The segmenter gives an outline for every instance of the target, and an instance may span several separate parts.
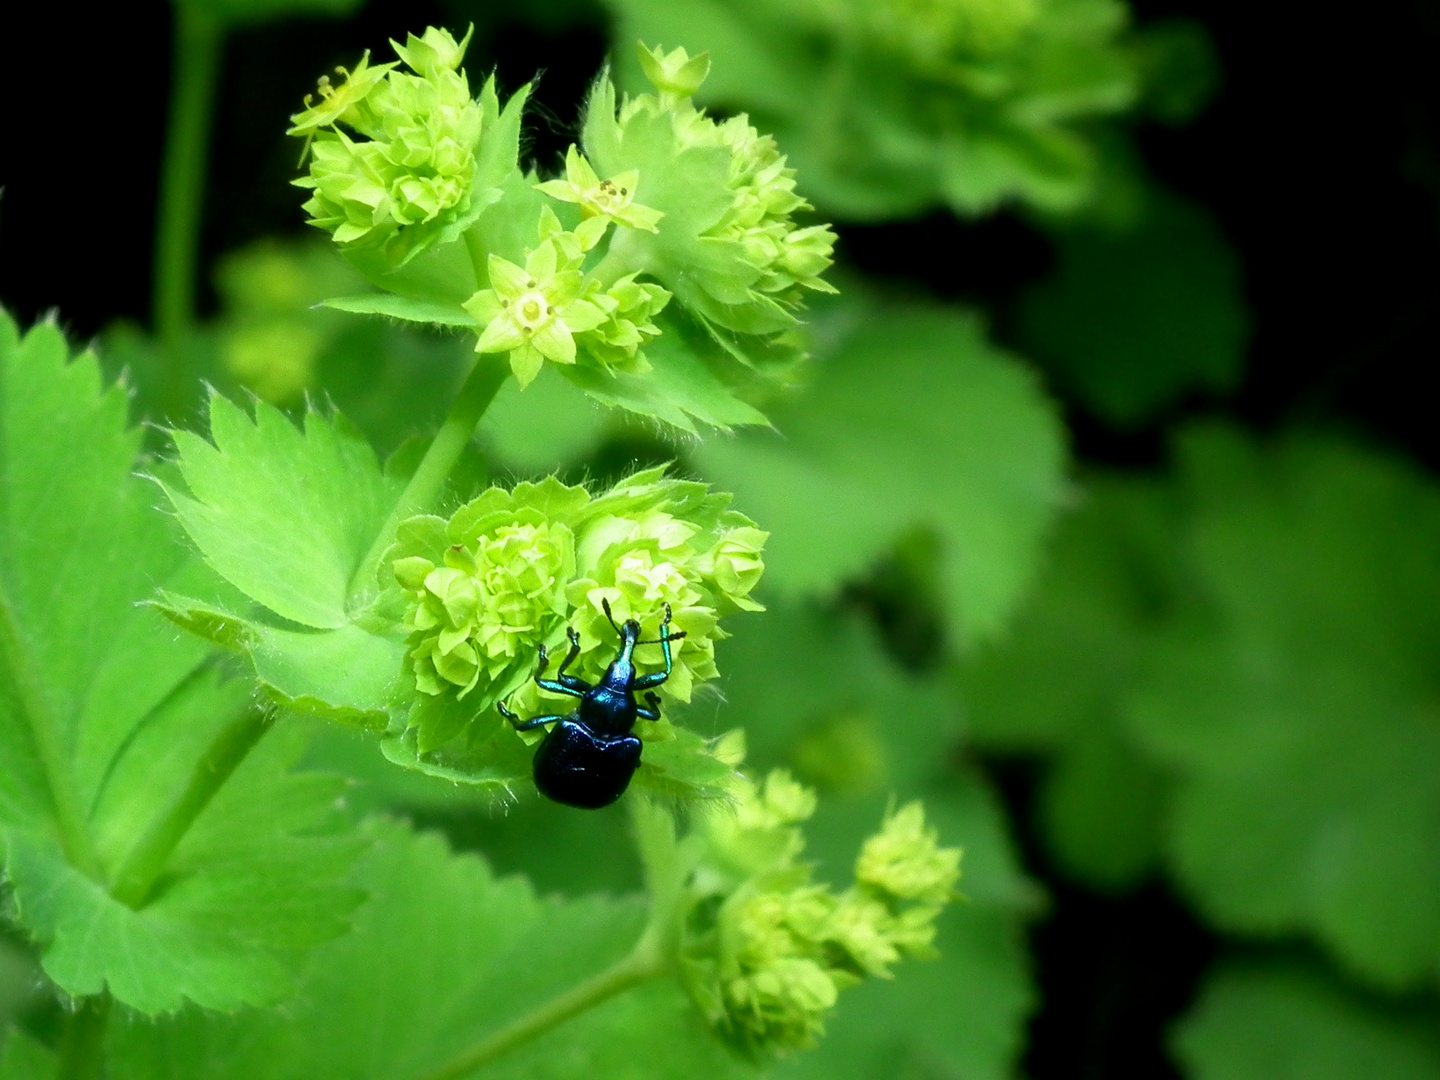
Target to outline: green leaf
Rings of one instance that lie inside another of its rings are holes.
[[[1054,277],[1031,288],[1021,299],[1019,332],[1022,345],[1056,374],[1057,381],[1108,422],[1121,427],[1140,424],[1190,391],[1220,392],[1232,389],[1240,376],[1249,337],[1249,320],[1238,258],[1210,216],[1198,206],[1169,193],[1153,193],[1139,221],[1119,230],[1084,226],[1057,233],[1058,259]]]
[[[1433,975],[1440,957],[1440,731],[1433,719],[1440,646],[1440,490],[1403,463],[1332,439],[1299,438],[1265,449],[1230,431],[1203,428],[1181,444],[1194,507],[1189,546],[1204,604],[1169,629],[1128,711],[1142,746],[1178,778],[1168,846],[1174,870],[1206,916],[1230,931],[1268,935],[1311,932],[1358,974],[1386,986],[1402,986]]]
[[[325,307],[356,314],[378,315],[405,321],[476,329],[475,319],[459,305],[440,301],[429,301],[393,294],[365,294],[363,295],[331,298],[323,302]]]
[[[1158,863],[1160,848],[1159,801],[1163,788],[1155,768],[1138,753],[1124,725],[1125,710],[1157,638],[1173,616],[1183,590],[1178,548],[1180,528],[1178,499],[1159,483],[1095,474],[1083,480],[1078,509],[1062,519],[1048,551],[1045,567],[1005,635],[964,656],[958,676],[972,738],[994,753],[1044,755],[1050,766],[1040,779],[1039,818],[1047,845],[1065,869],[1096,889],[1119,889],[1135,885]]]
[[[598,445],[612,414],[600,408],[571,383],[559,376],[554,365],[545,365],[536,379],[522,391],[515,380],[506,380],[479,426],[479,438],[504,464],[527,475],[549,474],[580,460]]]
[[[729,444],[711,442],[696,455],[700,468],[736,495],[736,507],[764,522],[777,541],[767,554],[767,585],[790,595],[830,587],[879,557],[896,537],[919,526],[933,529],[943,541],[942,590],[959,638],[971,642],[995,631],[1030,579],[1042,534],[1059,499],[1064,454],[1059,422],[1030,372],[987,343],[974,319],[937,309],[912,308],[850,313],[856,325],[817,369],[813,387],[786,407],[771,410],[786,441],[757,437]]]
[[[344,1077],[350,1080],[406,1080],[424,1075],[487,1034],[603,969],[627,952],[643,925],[642,907],[632,901],[540,899],[521,878],[497,879],[480,858],[449,854],[442,840],[383,822],[372,826],[375,843],[354,880],[371,895],[351,934],[324,947],[293,1004],[284,1011],[221,1017],[189,1012],[171,1021],[117,1026],[110,1038],[111,1080],[200,1080]],[[663,982],[635,990],[546,1033],[490,1066],[487,1076],[539,1078],[642,1076],[657,1080],[749,1074],[707,1036],[676,988]]]
[[[287,997],[310,947],[342,934],[361,894],[341,883],[359,851],[355,839],[309,836],[329,821],[344,784],[333,778],[292,774],[287,771],[302,747],[295,740],[271,736],[252,753],[197,820],[172,857],[156,898],[138,911],[116,901],[100,885],[68,865],[54,846],[24,832],[10,836],[7,866],[18,912],[44,949],[43,967],[50,978],[72,995],[96,994],[107,988],[117,999],[146,1014],[172,1012],[189,1000],[207,1008],[231,1010],[246,1004],[269,1004]],[[96,830],[103,836],[133,838],[133,826],[148,819],[135,808],[153,809],[154,769],[163,762],[148,741],[130,753],[101,808]],[[213,718],[229,718],[214,700],[163,719],[167,738],[184,738],[187,729],[213,733]],[[105,819],[119,815],[126,830]]]
[[[1175,1033],[1171,1044],[1191,1080],[1372,1080],[1437,1080],[1440,1076],[1440,1046],[1435,1037],[1435,1016],[1388,1012],[1357,999],[1315,973],[1297,968],[1229,965],[1209,977],[1197,1003]]]
[[[8,1032],[0,1033],[3,1043],[0,1047],[0,1080],[53,1080],[56,1075],[57,1061],[54,1052],[19,1029],[12,1027]]]
[[[741,399],[721,378],[716,370],[734,363],[717,344],[691,322],[666,311],[655,320],[663,334],[645,346],[644,354],[652,370],[642,373],[611,372],[590,366],[567,365],[558,369],[563,376],[601,404],[623,408],[640,415],[654,417],[681,430],[694,433],[698,422],[726,432],[735,426],[768,424],[764,415]]]
[[[41,326],[21,340],[9,320],[0,315],[0,701],[0,822],[13,917],[38,943],[45,972],[66,994],[85,995],[108,988],[118,1000],[144,1012],[175,1009],[186,999],[228,1008],[282,997],[291,971],[312,944],[340,930],[354,895],[329,883],[350,861],[344,845],[296,836],[326,820],[337,790],[286,774],[281,744],[260,748],[204,811],[171,857],[154,900],[136,911],[111,899],[106,887],[142,835],[185,787],[214,736],[252,703],[246,683],[223,683],[205,666],[206,648],[198,639],[179,637],[144,601],[158,586],[195,582],[166,517],[150,504],[156,490],[132,474],[141,438],[125,428],[126,400],[118,388],[103,389],[93,356],[73,360],[59,331]]]
[[[370,446],[340,418],[330,420],[310,411],[301,430],[273,407],[257,402],[255,420],[217,394],[211,398],[210,425],[213,444],[187,431],[174,432],[179,468],[189,491],[167,490],[180,521],[210,565],[237,588],[283,618],[314,628],[335,629],[347,624],[346,598],[350,579],[399,494],[399,483],[382,475]]]

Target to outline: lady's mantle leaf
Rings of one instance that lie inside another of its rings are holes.
[[[399,484],[383,475],[367,442],[344,422],[307,413],[303,432],[270,405],[257,404],[254,422],[236,406],[218,395],[212,397],[210,415],[212,444],[189,432],[175,432],[179,468],[189,491],[168,490],[179,519],[208,562],[238,589],[285,619],[315,628],[332,629],[347,625],[346,596],[351,577],[398,494]]]
[[[130,846],[184,785],[213,734],[251,704],[243,684],[221,684],[201,667],[207,655],[202,641],[180,637],[140,601],[186,573],[184,554],[150,500],[153,489],[133,476],[139,436],[125,430],[126,399],[117,387],[102,390],[98,367],[91,356],[72,361],[59,331],[43,326],[21,339],[10,321],[0,315],[0,612],[6,624],[0,643],[0,827],[17,920],[40,942],[45,970],[65,992],[84,995],[106,987],[121,1001],[145,1012],[178,1008],[185,999],[227,1007],[281,997],[289,969],[311,944],[339,931],[354,894],[333,885],[351,857],[330,842],[297,838],[324,820],[335,791],[285,774],[280,748],[262,746],[200,818],[173,857],[153,902],[136,912],[110,899],[105,884],[130,852]]]
[[[373,825],[374,845],[354,880],[373,897],[360,913],[353,933],[323,948],[293,1006],[282,1011],[217,1017],[191,1012],[169,1022],[123,1025],[111,1037],[112,1080],[309,1080],[318,1076],[362,1080],[410,1080],[424,1075],[488,1034],[622,957],[640,931],[644,916],[639,904],[600,900],[568,902],[539,898],[523,879],[498,879],[479,858],[451,855],[438,837],[413,835],[396,823]],[[662,982],[632,991],[560,1026],[494,1063],[485,1075],[505,1078],[642,1077],[664,1080],[754,1075],[713,1043],[672,984]]]
[[[278,1001],[290,994],[297,967],[314,944],[341,935],[361,894],[342,883],[360,848],[358,840],[304,836],[327,822],[345,783],[333,778],[287,772],[302,746],[279,732],[254,750],[180,843],[154,900],[137,911],[112,898],[104,887],[67,864],[57,848],[31,833],[16,833],[9,838],[8,869],[20,918],[43,946],[45,972],[70,994],[93,994],[105,989],[133,1008],[149,1014],[175,1011],[187,1000],[221,1011]],[[131,752],[125,791],[111,796],[109,809],[132,826],[147,819],[126,811],[153,789],[153,753]],[[176,715],[166,727],[195,726],[235,705],[236,689],[214,690],[187,715]]]

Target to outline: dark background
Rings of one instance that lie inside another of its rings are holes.
[[[1214,36],[1225,75],[1223,90],[1196,123],[1180,129],[1144,128],[1137,134],[1155,176],[1212,209],[1242,259],[1256,332],[1240,393],[1225,402],[1192,399],[1138,431],[1119,434],[1067,402],[1078,457],[1113,464],[1151,464],[1164,453],[1164,432],[1178,416],[1224,409],[1263,429],[1294,422],[1339,425],[1440,467],[1440,431],[1431,381],[1440,348],[1440,3],[1388,0],[1329,14],[1253,3],[1138,0],[1138,18],[1183,15],[1203,20]],[[162,2],[93,6],[58,27],[52,5],[7,4],[3,136],[0,140],[0,297],[23,324],[52,309],[81,340],[116,317],[147,320],[154,205],[168,84],[169,8]],[[1030,870],[1045,881],[1056,903],[1034,934],[1044,1008],[1034,1022],[1026,1069],[1035,1079],[1174,1075],[1163,1054],[1164,1029],[1182,1010],[1215,945],[1160,885],[1120,899],[1094,895],[1060,878],[1028,835],[1033,779],[1022,765],[993,766],[1019,827]],[[240,33],[230,40],[224,62],[206,203],[202,263],[260,236],[303,232],[298,194],[286,185],[295,172],[295,145],[281,136],[287,119],[320,72],[429,22],[464,23],[455,6],[412,0],[375,0],[347,23],[308,20]],[[1012,297],[1050,267],[1048,240],[1011,214],[968,225],[940,214],[924,221],[840,230],[842,257],[872,274],[918,276],[937,296],[978,301],[997,313],[1000,337]],[[583,11],[539,29],[493,14],[470,55],[480,71],[495,66],[503,89],[514,89],[543,68],[537,99],[541,133],[530,152],[544,166],[559,158],[583,92],[605,55],[605,27]],[[927,267],[923,252],[954,253]]]

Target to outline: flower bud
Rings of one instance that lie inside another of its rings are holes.
[[[475,28],[472,23],[463,40],[457,43],[449,32],[442,28],[428,27],[422,36],[418,37],[412,33],[407,36],[406,44],[402,46],[391,39],[391,44],[400,60],[417,73],[427,79],[438,78],[442,73],[458,71]]]
[[[647,48],[642,43],[637,46],[642,69],[646,77],[663,96],[667,95],[674,100],[687,99],[695,94],[708,76],[710,67],[710,59],[708,51],[691,58],[683,47],[674,50],[667,54],[661,47]]]
[[[949,901],[960,875],[960,850],[939,847],[936,831],[925,827],[923,805],[916,801],[888,814],[880,832],[866,842],[857,860],[855,871],[857,881],[895,899],[939,906]]]

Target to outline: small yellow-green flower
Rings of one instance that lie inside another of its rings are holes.
[[[631,170],[602,181],[585,158],[572,143],[567,153],[565,178],[548,181],[536,185],[538,189],[558,200],[579,205],[583,222],[601,218],[601,223],[588,227],[603,232],[604,223],[612,222],[655,233],[663,213],[635,202],[640,175],[638,170]]]
[[[509,352],[510,366],[523,389],[538,375],[545,359],[570,365],[576,361],[575,334],[595,329],[605,321],[605,313],[595,304],[580,296],[583,279],[577,263],[563,257],[554,237],[542,241],[527,257],[524,268],[491,253],[488,264],[490,288],[476,293],[464,306],[483,328],[475,348],[480,353]]]
[[[395,62],[370,67],[370,53],[367,49],[352,73],[342,66],[335,70],[344,80],[336,86],[327,75],[322,75],[318,82],[319,101],[315,102],[310,94],[304,98],[305,109],[291,117],[292,126],[286,134],[310,140],[319,130],[341,122],[352,122],[356,117],[355,109],[385,77],[389,71],[397,66]]]
[[[605,321],[583,336],[583,344],[589,353],[608,367],[636,372],[650,370],[640,350],[645,343],[659,335],[661,329],[652,321],[671,300],[671,294],[657,283],[636,281],[637,274],[632,273],[618,280],[606,290],[592,289],[584,295],[605,314]]]

